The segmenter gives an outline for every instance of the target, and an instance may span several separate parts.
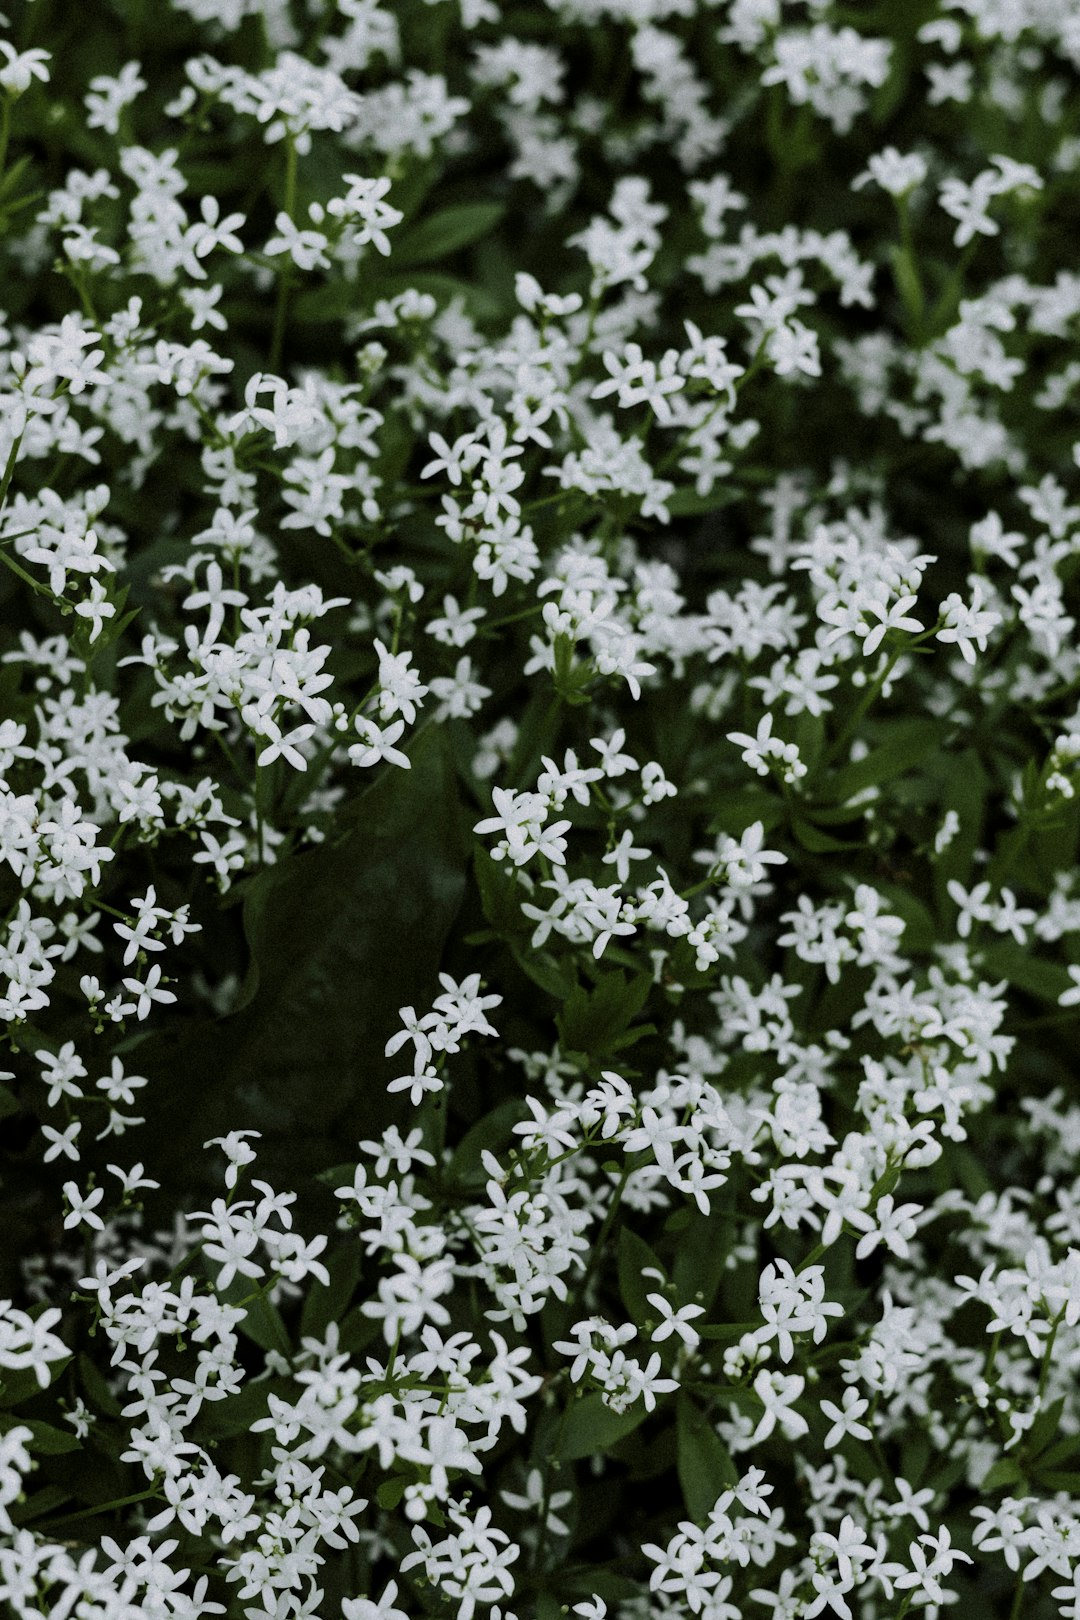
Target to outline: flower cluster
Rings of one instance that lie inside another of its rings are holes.
[[[0,1610],[21,1620],[638,1620],[1080,1616],[1080,1106],[1073,1065],[1080,993],[1080,462],[1074,197],[1080,162],[1080,28],[1070,0],[940,0],[859,8],[828,0],[159,0],[87,8],[17,0],[0,30],[0,788]]]

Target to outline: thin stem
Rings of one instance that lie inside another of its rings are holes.
[[[582,1280],[582,1294],[598,1263],[611,1232],[631,1170],[630,1165],[625,1165],[622,1171],[608,1210],[594,1246]]]
[[[0,178],[4,174],[11,129],[12,107],[13,103],[10,95],[4,94],[2,104],[0,104]]]
[[[279,278],[268,369],[272,372],[278,372],[281,362],[288,302],[291,282],[289,266],[282,267]],[[297,174],[297,151],[294,137],[291,133],[286,136],[286,161],[284,211],[292,221],[295,209]]]
[[[4,551],[0,550],[0,561],[37,593],[43,595],[55,603],[62,599],[55,597],[51,590],[40,581],[36,580],[33,576]]]
[[[0,485],[0,512],[6,503],[7,493],[10,485],[22,440],[23,434],[21,431],[13,441]]]
[[[1019,1620],[1023,1606],[1026,1589],[1026,1584],[1021,1574],[1017,1579],[1010,1611],[1009,1620]]]
[[[1045,1346],[1036,1397],[1037,1404],[1041,1405],[1049,1375],[1052,1359],[1052,1354],[1059,1327],[1065,1316],[1065,1306],[1053,1320]]]
[[[254,802],[256,826],[257,848],[257,857],[260,867],[265,861],[264,819],[263,810],[264,786],[266,778],[266,772],[256,762],[255,771],[255,779]]]
[[[835,761],[842,753],[844,748],[855,733],[862,720],[883,689],[901,656],[904,649],[896,650],[888,660],[880,674],[871,682],[863,697],[857,705],[826,755],[823,763],[827,766]]]
[[[159,1487],[155,1485],[143,1491],[65,1515],[58,1519],[50,1521],[48,1528],[52,1530],[55,1526],[107,1513],[159,1496]]]
[[[533,1561],[533,1570],[539,1573],[542,1568],[542,1560],[546,1547],[551,1508],[553,1477],[557,1464],[557,1454],[560,1448],[566,1423],[575,1402],[576,1396],[572,1393],[561,1415],[551,1448],[545,1461],[539,1531]]]

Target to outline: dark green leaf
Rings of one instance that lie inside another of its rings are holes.
[[[79,1373],[86,1393],[93,1405],[108,1417],[119,1417],[121,1408],[99,1368],[85,1352],[80,1352],[78,1359]]]
[[[652,1292],[662,1292],[666,1275],[665,1270],[652,1248],[628,1226],[622,1226],[619,1231],[617,1254],[617,1264],[620,1295],[626,1308],[629,1319],[642,1324],[650,1315],[655,1317],[656,1313],[645,1297]],[[658,1272],[660,1277],[648,1278],[643,1274],[650,1270]]]
[[[640,974],[632,979],[619,971],[603,975],[593,992],[587,992],[579,985],[573,989],[556,1021],[562,1046],[598,1057],[612,1050],[618,1038],[624,1034],[647,1000],[653,983],[651,974]]]
[[[1017,944],[1014,940],[1007,939],[989,947],[984,956],[985,970],[993,979],[1003,978],[1017,987],[1042,1000],[1056,1005],[1060,996],[1070,985],[1071,981],[1064,966],[1036,957],[1028,947]]]
[[[17,1527],[29,1524],[53,1511],[71,1500],[71,1493],[61,1485],[51,1484],[30,1496],[27,1500],[15,1504],[10,1510],[12,1521]]]
[[[799,843],[811,853],[825,853],[856,850],[862,847],[858,842],[840,839],[822,830],[803,818],[795,817],[792,822],[792,830]]]
[[[710,823],[710,831],[737,837],[754,823],[760,821],[765,831],[769,831],[783,821],[786,813],[785,806],[779,797],[762,789],[750,788],[735,788],[720,792],[711,802],[712,817]]]
[[[0,1377],[0,1408],[11,1408],[41,1392],[41,1386],[32,1368],[5,1369]],[[55,1384],[72,1360],[71,1354],[48,1364],[49,1385]]]
[[[42,1421],[17,1415],[9,1415],[0,1420],[0,1432],[5,1432],[14,1427],[20,1425],[30,1429],[32,1437],[27,1448],[33,1453],[48,1455],[59,1455],[79,1449],[81,1442],[72,1430],[62,1430]]]
[[[260,1166],[270,1179],[313,1172],[341,1157],[343,1146],[383,1129],[400,1109],[386,1093],[386,1083],[408,1065],[407,1053],[387,1060],[383,1047],[400,1026],[398,1008],[428,1001],[448,932],[464,892],[466,851],[460,827],[457,788],[445,735],[430,726],[414,744],[411,770],[388,769],[338,817],[339,836],[258,875],[246,894],[244,923],[252,961],[250,1002],[242,1012],[163,1037],[170,1045],[140,1052],[145,1074],[165,1069],[157,1136],[190,1171],[206,1138],[243,1124],[261,1131]]]
[[[690,1212],[686,1226],[679,1239],[673,1274],[680,1302],[704,1304],[707,1309],[712,1306],[734,1242],[734,1220],[730,1212],[718,1201],[731,1191],[729,1187],[713,1193],[710,1213],[706,1215],[695,1209]]]
[[[442,258],[491,234],[505,214],[504,204],[478,202],[454,205],[428,216],[395,236],[393,258],[394,264],[402,266],[427,263]]]
[[[689,1396],[681,1392],[677,1399],[677,1469],[684,1500],[689,1516],[696,1521],[704,1520],[724,1490],[738,1482],[738,1475],[729,1452],[710,1422]]]
[[[405,1490],[410,1482],[409,1477],[398,1475],[383,1481],[379,1486],[376,1492],[376,1497],[378,1504],[384,1511],[391,1512],[398,1507],[404,1495]]]
[[[483,1170],[481,1156],[484,1151],[496,1152],[506,1147],[512,1140],[512,1127],[526,1115],[527,1109],[521,1099],[513,1098],[502,1103],[481,1118],[465,1135],[455,1150],[448,1169],[448,1176],[451,1181],[461,1182],[486,1174]]]
[[[942,722],[922,717],[892,721],[878,728],[875,744],[865,757],[838,770],[827,784],[828,796],[839,804],[846,803],[866,789],[895,779],[940,750],[944,730]]]
[[[275,1350],[287,1357],[291,1350],[290,1340],[279,1312],[261,1293],[248,1304],[246,1317],[239,1323],[239,1329],[260,1348]]]
[[[1026,1457],[1030,1459],[1038,1456],[1040,1452],[1059,1436],[1061,1418],[1065,1403],[1064,1397],[1060,1397],[1039,1413],[1031,1427],[1024,1437],[1023,1450]]]
[[[199,1415],[199,1426],[212,1439],[232,1438],[249,1432],[252,1424],[267,1413],[268,1405],[268,1394],[280,1393],[284,1386],[284,1380],[261,1380],[257,1382],[248,1382],[237,1393],[220,1402],[208,1402]]]
[[[519,893],[512,874],[505,863],[495,861],[479,844],[473,849],[473,868],[485,918],[499,934],[519,929],[523,924]]]
[[[575,1400],[568,1412],[556,1452],[557,1459],[572,1460],[606,1453],[620,1440],[634,1431],[644,1420],[647,1415],[643,1402],[637,1403],[626,1413],[617,1413],[604,1404],[599,1393],[591,1393]]]
[[[991,1491],[1004,1487],[1023,1483],[1024,1475],[1019,1465],[1013,1458],[1000,1458],[984,1477],[979,1487],[981,1491]]]
[[[359,1281],[361,1269],[361,1253],[358,1239],[348,1239],[325,1261],[330,1277],[329,1287],[317,1282],[311,1286],[305,1299],[301,1317],[301,1336],[323,1337],[329,1324],[339,1322],[345,1314]]]

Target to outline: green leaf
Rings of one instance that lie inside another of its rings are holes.
[[[506,1147],[512,1140],[512,1126],[525,1117],[527,1110],[521,1098],[510,1098],[492,1109],[467,1131],[452,1156],[448,1169],[448,1178],[453,1182],[467,1181],[486,1174],[483,1170],[481,1156],[484,1151],[496,1152]]]
[[[735,1240],[735,1225],[733,1215],[718,1201],[731,1191],[729,1187],[713,1193],[710,1213],[706,1215],[695,1209],[688,1212],[689,1218],[679,1239],[673,1274],[680,1301],[686,1303],[702,1303],[708,1310],[713,1304]]]
[[[1069,987],[1071,981],[1064,967],[1033,955],[1028,948],[1008,939],[989,947],[984,956],[985,971],[993,978],[1003,978],[1018,988],[1046,1002],[1057,1005],[1061,993]]]
[[[653,982],[651,974],[644,973],[631,978],[619,971],[603,975],[593,992],[587,992],[579,985],[575,986],[556,1020],[561,1043],[565,1048],[585,1052],[596,1058],[613,1049],[647,1001]]]
[[[32,1452],[45,1455],[58,1455],[77,1450],[82,1443],[73,1431],[65,1431],[39,1420],[11,1414],[0,1419],[0,1432],[6,1433],[12,1428],[20,1425],[30,1429],[32,1437],[28,1449]]]
[[[1012,1458],[1000,1458],[990,1469],[981,1482],[979,1490],[988,1491],[1022,1483],[1024,1479],[1024,1475],[1017,1461]]]
[[[399,1505],[410,1482],[410,1477],[401,1475],[397,1475],[383,1481],[379,1486],[376,1492],[376,1499],[380,1508],[387,1512],[393,1512]]]
[[[965,1475],[968,1464],[965,1455],[953,1452],[945,1459],[932,1475],[928,1483],[937,1493],[946,1494]],[[1017,1483],[1023,1476],[1017,1464],[1012,1464],[1017,1470],[1018,1479],[1010,1478],[1007,1483]],[[995,1467],[1002,1467],[1011,1463],[1011,1459],[1005,1459]]]
[[[651,1247],[628,1226],[622,1226],[619,1231],[617,1254],[617,1268],[620,1294],[630,1320],[639,1324],[655,1313],[646,1298],[648,1293],[662,1291],[667,1274],[659,1259]],[[660,1278],[647,1278],[643,1275],[648,1269],[660,1272]]]
[[[811,853],[827,853],[841,851],[858,850],[863,847],[858,841],[843,840],[823,831],[804,818],[794,817],[792,821],[792,830],[798,842]]]
[[[906,953],[927,952],[933,950],[938,934],[930,911],[909,889],[893,883],[877,882],[873,885],[886,901],[888,909],[903,919],[905,926],[899,947]]]
[[[121,1407],[100,1370],[91,1358],[84,1352],[79,1352],[78,1367],[85,1392],[94,1406],[109,1417],[118,1417],[121,1413]]]
[[[1023,1449],[1025,1457],[1029,1459],[1037,1457],[1051,1442],[1060,1436],[1060,1422],[1065,1403],[1065,1397],[1060,1397],[1040,1412],[1024,1438]]]
[[[951,809],[958,818],[959,828],[945,848],[933,858],[933,873],[935,900],[938,911],[951,916],[953,902],[948,898],[947,885],[951,879],[970,884],[975,852],[981,842],[989,780],[976,749],[970,748],[956,755],[942,756],[940,763],[940,808],[942,820]]]
[[[505,215],[505,204],[478,202],[453,205],[427,217],[395,236],[393,247],[393,262],[395,266],[423,264],[445,257],[490,235]]]
[[[564,1001],[573,988],[572,967],[562,968],[549,953],[508,940],[507,943],[515,961],[528,978],[546,992],[560,1001]]]
[[[910,322],[916,332],[920,328],[924,313],[924,297],[918,272],[908,249],[895,245],[888,251],[894,280]]]
[[[751,825],[760,820],[766,833],[784,820],[786,812],[783,801],[776,795],[758,788],[734,788],[719,793],[711,802],[710,832],[727,834],[737,838]]]
[[[200,1429],[213,1439],[231,1438],[248,1433],[256,1420],[265,1416],[268,1408],[268,1394],[280,1394],[286,1386],[284,1380],[261,1379],[257,1382],[248,1382],[235,1394],[220,1402],[207,1402],[198,1418]]]
[[[16,1503],[10,1510],[11,1519],[16,1527],[29,1524],[52,1512],[58,1507],[65,1504],[71,1500],[71,1492],[64,1487],[56,1484],[51,1484],[36,1492],[24,1501]]]
[[[710,1324],[703,1327],[695,1326],[700,1338],[707,1340],[723,1342],[736,1340],[760,1326],[760,1322],[751,1321],[733,1323]]]
[[[265,1350],[273,1349],[284,1356],[290,1356],[292,1346],[279,1311],[264,1295],[259,1294],[248,1304],[246,1317],[239,1323],[239,1329],[258,1346]]]
[[[631,1577],[610,1567],[600,1567],[593,1564],[586,1568],[567,1572],[566,1577],[567,1588],[575,1596],[587,1597],[602,1596],[610,1605],[634,1599],[639,1589]]]
[[[743,498],[743,491],[726,482],[723,486],[718,484],[707,494],[699,495],[695,488],[689,486],[675,491],[664,503],[672,516],[694,516],[721,509]]]
[[[338,837],[260,873],[246,892],[243,920],[252,961],[250,1003],[230,1018],[175,1025],[140,1051],[141,1071],[162,1085],[157,1137],[186,1177],[205,1160],[207,1181],[215,1170],[201,1143],[234,1127],[238,1119],[261,1132],[258,1165],[268,1180],[304,1178],[341,1158],[342,1144],[369,1137],[402,1115],[402,1105],[385,1091],[404,1059],[384,1057],[386,1041],[400,1028],[398,1009],[409,1004],[428,1006],[444,944],[464,893],[466,856],[455,776],[446,736],[431,726],[413,744],[411,770],[389,769],[338,814]]]
[[[32,1368],[5,1369],[0,1379],[0,1408],[11,1408],[41,1393],[41,1387]],[[70,1354],[48,1364],[48,1378],[50,1386],[56,1383],[73,1359]]]
[[[648,1414],[641,1401],[625,1413],[617,1413],[604,1404],[599,1393],[595,1392],[576,1399],[569,1409],[555,1454],[558,1460],[574,1460],[606,1453],[620,1440],[638,1428]]]
[[[984,871],[993,889],[1004,883],[1013,872],[1020,869],[1022,857],[1026,858],[1033,830],[1027,825],[1022,823],[1008,829],[999,837],[990,862]]]
[[[921,717],[887,722],[877,728],[876,745],[865,757],[838,770],[826,786],[828,797],[839,804],[844,804],[867,789],[895,779],[940,750],[944,728],[942,722]]]
[[[317,1282],[311,1285],[305,1299],[301,1316],[301,1336],[322,1337],[331,1322],[339,1322],[346,1312],[360,1279],[362,1257],[358,1240],[354,1237],[343,1244],[325,1261],[331,1280],[328,1286]]]
[[[12,163],[0,182],[0,199],[5,199],[11,191],[15,189],[32,160],[29,154],[24,154]]]
[[[497,932],[502,933],[521,929],[524,922],[520,904],[519,891],[514,879],[504,863],[495,861],[483,847],[478,844],[473,848],[473,869],[485,918]]]
[[[1077,1435],[1068,1435],[1040,1452],[1036,1464],[1040,1474],[1045,1470],[1054,1468],[1059,1464],[1069,1460],[1080,1453],[1080,1446]]]
[[[688,1514],[695,1521],[703,1521],[725,1489],[737,1483],[738,1474],[728,1450],[705,1415],[685,1392],[679,1392],[676,1409],[677,1437],[677,1471]]]

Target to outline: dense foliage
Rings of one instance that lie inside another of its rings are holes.
[[[901,1615],[1080,1616],[1080,892],[1079,393],[1080,10],[1045,0],[13,0],[0,37],[0,998],[6,1035],[0,1102],[0,1608],[21,1620],[559,1620],[900,1619]]]

